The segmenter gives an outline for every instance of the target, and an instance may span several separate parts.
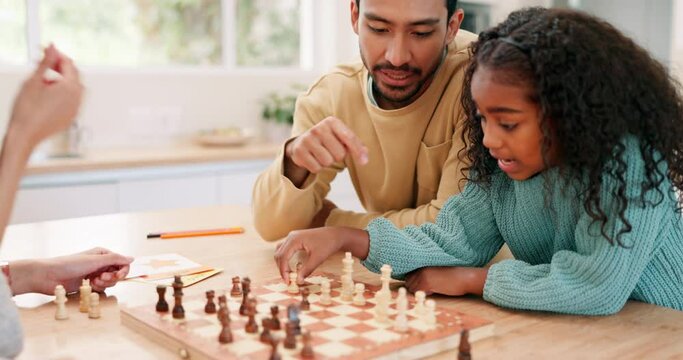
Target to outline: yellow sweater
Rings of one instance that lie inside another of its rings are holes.
[[[340,171],[347,167],[360,202],[368,213],[360,213],[337,209],[332,211],[326,222],[326,226],[346,226],[363,228],[374,218],[384,216],[399,227],[433,221],[448,197],[461,191],[464,186],[461,173],[463,164],[457,154],[463,147],[460,121],[464,116],[460,102],[464,71],[468,62],[467,46],[477,38],[474,34],[461,30],[448,48],[448,52],[428,89],[412,104],[397,110],[383,110],[372,104],[367,93],[368,71],[361,62],[340,66],[323,76],[297,99],[292,137],[296,137],[330,115],[339,118],[357,135],[368,149],[369,161],[366,165],[359,165],[350,157],[316,174],[310,174],[300,189],[296,187],[283,174],[284,147],[272,165],[259,176],[253,189],[253,208],[255,227],[265,240],[274,240],[284,237],[292,230],[308,228],[330,189],[330,183]]]

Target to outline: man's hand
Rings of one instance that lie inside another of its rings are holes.
[[[458,296],[468,294],[482,295],[485,282],[488,271],[486,268],[450,267],[426,267],[414,271],[407,275],[405,284],[408,290],[414,293],[419,290],[423,291],[428,295],[433,293],[454,296]]]
[[[350,154],[359,164],[364,165],[368,162],[368,153],[367,149],[356,135],[340,120],[334,117],[328,117],[287,144],[285,148],[285,160],[284,173],[298,188],[302,185],[309,173],[317,173],[337,162],[343,161]]]

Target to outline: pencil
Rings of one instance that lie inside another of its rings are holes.
[[[244,229],[241,227],[232,227],[230,228],[211,229],[203,230],[196,230],[175,232],[155,233],[151,233],[147,235],[148,239],[152,238],[171,239],[175,238],[192,237],[209,236],[216,235],[239,234],[243,233]]]

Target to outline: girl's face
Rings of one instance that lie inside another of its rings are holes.
[[[480,66],[473,75],[471,86],[471,93],[481,119],[481,125],[484,135],[483,144],[498,162],[498,166],[511,178],[515,180],[525,180],[532,177],[545,169],[542,153],[543,134],[540,125],[540,106],[531,100],[532,88],[528,86],[506,84],[495,79],[504,78],[505,74],[497,77],[496,71]],[[551,146],[548,158],[551,165],[554,151]]]

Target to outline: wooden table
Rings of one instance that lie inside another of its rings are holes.
[[[262,241],[252,227],[250,209],[242,207],[212,207],[139,214],[121,214],[10,226],[0,249],[0,258],[9,259],[63,255],[97,246],[103,246],[115,251],[135,256],[175,252],[203,264],[224,268],[223,273],[191,287],[188,291],[199,293],[211,288],[228,287],[229,278],[234,275],[249,276],[256,282],[278,276],[273,260],[274,244]],[[529,359],[542,358],[621,358],[683,358],[683,312],[631,301],[618,315],[603,317],[570,316],[502,309],[473,297],[449,298],[439,297],[437,301],[446,306],[451,306],[495,321],[494,336],[473,344],[472,352],[475,359],[522,358]],[[107,291],[108,297],[102,300],[102,318],[96,321],[77,314],[78,299],[72,298],[68,304],[71,317],[68,321],[54,321],[54,305],[48,303],[53,297],[38,295],[23,295],[15,298],[21,309],[25,335],[25,348],[20,358],[137,359],[175,358],[173,352],[157,345],[120,324],[119,304],[137,305],[156,301],[156,294],[152,286],[126,281]],[[234,226],[246,227],[246,234],[170,240],[146,240],[145,235],[150,232]],[[379,283],[377,276],[357,265],[354,275],[365,281]],[[321,269],[339,273],[341,268],[340,255],[327,261]],[[439,359],[454,359],[454,352],[435,357]]]

